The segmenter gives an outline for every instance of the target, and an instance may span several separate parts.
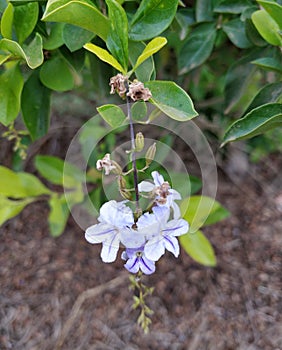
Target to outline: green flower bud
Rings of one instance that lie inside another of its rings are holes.
[[[136,135],[135,144],[135,151],[137,152],[141,152],[143,150],[144,146],[144,137],[142,133],[140,132],[139,131]]]
[[[145,156],[146,162],[146,166],[149,166],[152,162],[154,159],[156,152],[156,143],[155,143],[149,147],[147,151]]]

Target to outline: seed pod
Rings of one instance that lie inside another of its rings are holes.
[[[139,131],[136,135],[135,144],[135,151],[137,152],[141,152],[143,150],[144,146],[144,137],[142,133],[140,132]]]
[[[152,162],[154,159],[156,152],[156,143],[155,143],[149,147],[147,151],[145,156],[146,162],[146,166],[149,166]]]

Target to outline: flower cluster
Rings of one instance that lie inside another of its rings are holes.
[[[101,207],[98,219],[99,223],[87,228],[85,235],[86,240],[93,244],[98,243],[102,243],[101,259],[105,262],[113,262],[116,258],[121,243],[125,249],[122,254],[122,259],[126,260],[125,268],[132,273],[136,273],[140,270],[145,274],[151,274],[155,272],[155,263],[167,250],[178,257],[179,253],[179,245],[176,237],[187,233],[189,228],[188,222],[180,218],[180,211],[178,206],[174,201],[181,199],[180,193],[170,188],[169,184],[164,179],[158,172],[154,171],[152,174],[154,184],[145,180],[138,185],[139,192],[147,192],[152,197],[153,201],[152,209],[140,216],[135,223],[133,211],[126,205],[127,201],[119,202],[112,200],[106,203]]]

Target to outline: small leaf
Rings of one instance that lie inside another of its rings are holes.
[[[267,70],[274,71],[280,73],[282,73],[282,61],[280,57],[280,60],[272,57],[263,57],[250,62],[258,66]]]
[[[37,2],[32,2],[34,3],[28,3],[18,6],[15,7],[14,12],[14,24],[16,33],[18,40],[19,43],[22,44],[28,36],[32,33],[36,25],[38,18],[39,11],[39,7]]]
[[[155,53],[159,51],[162,47],[166,45],[167,41],[167,39],[163,37],[156,37],[148,43],[142,53],[138,58],[133,68],[133,71],[135,71],[138,66],[139,66],[147,59]]]
[[[269,103],[256,108],[252,110],[242,118],[233,123],[226,132],[223,139],[222,146],[229,142],[250,138],[257,135],[280,126],[282,125],[282,103]]]
[[[172,21],[175,15],[177,8],[178,4],[178,0],[143,0],[134,15],[131,21],[129,34],[129,38],[134,41],[139,41],[148,40],[158,35],[164,31],[168,27]]]
[[[28,198],[21,200],[11,200],[5,197],[0,194],[0,226],[4,224],[3,223],[19,214],[24,208],[27,205],[33,201],[33,199]]]
[[[46,61],[42,66],[40,70],[40,79],[43,84],[47,87],[52,90],[59,91],[64,91],[71,90],[74,86],[74,78],[69,66],[64,59],[58,56],[56,56],[51,59]]]
[[[53,237],[57,237],[61,235],[63,232],[65,228],[70,212],[64,196],[52,196],[48,202],[50,207],[50,212],[48,218],[48,220],[50,232]]]
[[[236,46],[243,49],[246,48],[253,46],[253,45],[248,39],[246,35],[245,28],[245,23],[243,22],[238,18],[231,20],[226,23],[223,24],[222,27],[224,31],[227,35],[231,42]]]
[[[222,13],[226,13],[239,14],[252,5],[248,0],[235,0],[237,1],[231,0],[222,0],[218,2],[217,3],[214,8],[214,12]]]
[[[64,186],[68,188],[77,188],[81,182],[85,181],[85,177],[81,170],[77,167],[71,163],[65,162],[61,159],[53,156],[46,156],[38,155],[35,159],[35,166],[36,168],[42,176],[52,183]]]
[[[125,70],[123,68],[120,64],[108,51],[97,46],[91,43],[88,43],[83,46],[83,47],[89,51],[93,53],[100,59],[105,62],[109,64],[120,72],[121,72],[124,74],[126,74]]]
[[[113,104],[108,104],[97,108],[97,110],[102,117],[110,126],[114,128],[118,127],[122,125],[126,118],[125,114],[124,113],[121,108]]]
[[[20,71],[18,66],[14,64],[14,66],[8,69],[2,74],[0,74],[0,122],[6,126],[8,126],[17,116],[20,110],[21,93],[23,86],[23,78]]]
[[[203,22],[212,21],[213,19],[213,1],[211,0],[197,0],[196,3],[195,9],[196,19],[197,22]]]
[[[252,14],[252,20],[256,28],[262,37],[269,43],[275,46],[281,46],[282,44],[282,40],[279,34],[279,26],[273,18],[264,10],[258,10]]]
[[[127,16],[125,11],[119,3],[114,0],[106,0],[108,8],[110,24],[110,29],[109,33],[107,37],[106,44],[109,50],[112,54],[122,66],[125,72],[127,71],[128,63],[128,23]]]
[[[186,199],[182,200],[180,206],[183,218],[188,221],[190,226],[189,233],[193,233],[197,231],[200,227],[216,223],[216,222],[220,221],[229,216],[229,211],[222,207],[219,202],[218,202],[212,198],[205,196],[191,196]]]
[[[65,24],[63,30],[63,39],[65,43],[65,44],[71,52],[73,52],[83,47],[83,45],[90,41],[94,38],[95,34],[94,33],[80,27],[72,25],[73,24]]]
[[[64,28],[66,24],[64,23],[50,23],[50,31],[49,36],[44,38],[43,45],[44,49],[49,50],[54,50],[60,47],[64,44],[63,33]]]
[[[34,39],[28,44],[30,45],[23,45],[23,47],[22,47],[16,42],[5,38],[0,41],[0,50],[8,51],[18,58],[23,58],[31,69],[34,69],[39,66],[43,63],[42,40],[41,36],[37,33],[36,32]]]
[[[281,4],[278,3],[273,1],[265,0],[257,0],[257,1],[268,13],[277,23],[279,26],[281,30],[282,28],[282,8]]]
[[[200,230],[196,232],[191,234],[186,234],[179,237],[180,243],[188,255],[197,262],[203,265],[208,266],[212,266],[212,267],[216,266],[216,259],[213,248],[208,240]]]
[[[17,173],[3,166],[0,166],[0,176],[1,180],[0,183],[0,195],[8,197],[17,199],[18,198],[33,197],[46,194],[50,194],[50,190],[43,185],[38,178],[31,174],[22,172]]]
[[[143,101],[138,101],[134,103],[133,103],[131,107],[131,109],[132,119],[136,121],[144,121],[147,116],[147,106],[145,102]]]
[[[35,70],[30,76],[26,82],[23,89],[22,94],[21,103],[22,111],[24,122],[33,140],[35,140],[45,135],[48,131],[50,120],[50,101],[51,93],[49,89],[42,84],[39,78],[39,71]]]
[[[199,66],[206,61],[212,52],[216,37],[216,29],[214,23],[203,23],[198,26],[194,31],[189,34],[188,40],[184,44],[180,51],[179,56],[178,64],[179,68],[179,74],[184,74]]]
[[[14,14],[14,8],[12,4],[10,3],[9,2],[5,10],[2,15],[1,22],[1,33],[3,37],[8,39],[12,39],[12,30]]]
[[[152,94],[152,98],[149,100],[155,105],[164,113],[173,119],[180,121],[186,121],[191,119],[198,115],[194,108],[192,100],[189,96],[183,89],[173,82],[167,81],[153,81],[145,83],[145,87],[149,88]]]
[[[100,12],[90,1],[82,0],[53,0],[48,2],[42,20],[50,22],[60,22],[67,23],[81,27],[94,33],[105,41],[106,41],[110,28],[110,24],[109,19]]]

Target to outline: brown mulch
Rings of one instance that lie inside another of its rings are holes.
[[[218,192],[218,200],[231,211],[232,215],[229,219],[203,230],[215,248],[218,263],[216,268],[207,268],[196,263],[182,251],[179,260],[167,253],[158,263],[156,274],[144,279],[147,284],[156,288],[148,302],[154,312],[150,334],[145,335],[136,324],[137,312],[131,309],[133,292],[128,289],[128,276],[120,260],[112,264],[103,264],[99,256],[101,248],[87,243],[82,232],[71,218],[68,223],[65,233],[57,239],[50,237],[46,220],[48,206],[43,203],[31,204],[18,217],[1,226],[0,265],[0,349],[27,350],[104,350],[108,349],[209,350],[275,350],[282,349],[282,251],[281,221],[282,205],[282,191],[280,174],[282,162],[277,154],[255,165],[250,165],[248,170],[237,182],[221,170]],[[74,303],[77,307],[71,312]]]

